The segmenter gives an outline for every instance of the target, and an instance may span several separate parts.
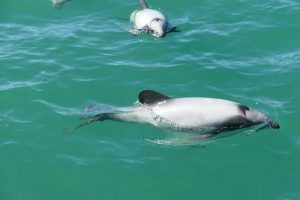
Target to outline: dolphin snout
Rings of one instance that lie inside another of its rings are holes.
[[[269,121],[268,120],[269,127],[275,129],[279,129],[280,127],[280,126],[277,122]]]
[[[161,38],[165,36],[165,32],[161,31],[154,31],[153,35],[157,37]]]
[[[256,132],[257,132],[266,128],[279,129],[280,127],[280,125],[278,123],[267,119],[265,125],[264,125],[256,130]]]

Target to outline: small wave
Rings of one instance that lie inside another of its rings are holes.
[[[145,68],[170,68],[178,66],[178,64],[172,63],[157,62],[151,63],[140,62],[125,60],[126,61],[122,61],[118,60],[120,61],[113,61],[109,63],[112,66],[119,66],[124,67],[128,66],[128,67]]]
[[[82,157],[81,157],[70,155],[61,154],[57,156],[58,159],[63,160],[69,161],[78,164],[76,165],[87,166],[91,164],[91,161],[86,158]]]
[[[293,51],[291,52],[290,52],[274,55],[267,57],[263,59],[264,63],[267,64],[272,65],[277,67],[275,68],[276,69],[272,68],[270,70],[274,71],[274,70],[278,71],[289,72],[290,70],[295,68],[298,69],[300,68],[299,63],[300,65],[300,51]]]
[[[239,69],[239,73],[244,74],[248,74],[250,73],[258,75],[264,75],[271,72],[273,73],[278,72],[290,72],[290,70],[298,69],[300,62],[300,51],[294,51],[288,52],[278,53],[274,55],[267,55],[263,57],[243,57],[239,59],[230,57],[226,55],[220,54],[211,54],[213,55],[207,54],[203,55],[203,59],[209,57],[210,57],[214,65],[214,66],[218,66],[223,68],[232,69]],[[268,67],[260,68],[258,72],[256,67],[255,69],[253,66],[272,66],[274,67]]]
[[[9,141],[5,141],[0,143],[0,148],[2,146],[15,145],[19,143],[18,141],[14,140],[7,140]]]
[[[197,140],[192,140],[191,138],[191,134],[190,136],[182,137],[173,137],[162,139],[156,139],[144,138],[145,141],[151,143],[164,146],[177,147],[203,147],[209,144],[219,141],[220,139],[213,138],[209,139]]]
[[[161,139],[153,139],[144,137],[144,141],[151,143],[164,146],[177,147],[204,147],[207,145],[219,142],[227,138],[234,136],[251,136],[256,134],[257,132],[252,128],[248,128],[244,130],[236,130],[227,132],[223,132],[213,137],[201,139],[194,139],[195,133],[183,132],[172,132],[171,136]],[[232,145],[236,147],[236,144]]]
[[[29,87],[29,88],[32,87],[45,83],[42,81],[15,81],[13,82],[8,82],[2,85],[0,85],[0,91],[3,90],[8,90],[20,88]]]
[[[290,11],[291,10],[299,10],[300,3],[298,2],[300,1],[290,0],[280,0],[276,1],[270,1],[266,3],[255,6],[257,9],[266,10],[270,10],[275,11],[287,9]]]
[[[153,139],[145,137],[144,138],[145,141],[151,143],[166,146],[182,147],[187,146],[203,146],[210,143],[214,141],[212,138],[207,139],[195,140],[193,138],[194,134],[193,133],[183,132],[179,132],[169,131],[169,133],[170,135],[165,138]]]
[[[50,108],[55,112],[61,115],[68,116],[76,115],[77,116],[88,115],[92,115],[102,113],[125,112],[131,111],[134,108],[132,107],[117,107],[103,104],[97,103],[90,103],[84,108],[71,108],[60,106],[42,99],[35,99],[37,100],[33,100],[33,102],[42,104]]]
[[[273,153],[281,155],[287,156],[291,154],[291,152],[286,150],[287,149],[282,150],[284,149],[269,148],[269,152],[270,151]]]
[[[36,99],[38,100],[33,100],[33,102],[42,104],[48,107],[49,108],[50,108],[55,112],[61,115],[67,116],[74,115],[82,115],[83,113],[82,109],[74,108],[67,108],[62,106],[56,105],[56,104],[45,101],[46,100]]]
[[[30,124],[34,121],[31,120],[22,118],[16,114],[15,110],[10,110],[8,111],[7,111],[0,113],[0,118],[1,126],[8,128],[11,128],[11,125],[14,124],[22,125],[26,124]]]

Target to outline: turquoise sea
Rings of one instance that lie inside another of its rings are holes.
[[[254,0],[212,1],[202,0],[170,1],[148,0],[148,4],[164,13],[172,25],[176,25],[181,32],[169,33],[162,40],[148,35],[133,36],[128,31],[131,26],[128,19],[131,12],[140,7],[138,0],[120,1],[72,0],[59,9],[54,9],[49,0],[1,0],[0,7],[0,200],[51,200],[55,199],[90,200],[100,199],[107,200],[176,200],[189,199],[220,200],[296,200],[300,199],[300,57],[300,0]],[[121,106],[131,106],[136,102],[138,93],[144,89],[153,89],[174,97],[215,97],[239,102],[266,113],[280,124],[280,130],[266,129],[256,133],[252,130],[237,131],[233,136],[199,146],[161,145],[148,142],[142,138],[181,138],[177,134],[147,125],[107,121],[83,127],[73,134],[68,134],[80,121],[80,117],[86,114],[85,108],[90,105]]]

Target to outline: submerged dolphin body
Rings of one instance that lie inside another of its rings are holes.
[[[172,98],[152,90],[143,90],[139,95],[139,106],[120,108],[118,112],[102,113],[88,117],[85,122],[77,126],[75,129],[96,121],[110,120],[131,122],[151,124],[153,126],[165,128],[181,131],[196,131],[200,134],[194,136],[193,139],[200,139],[212,137],[222,132],[240,129],[256,125],[263,124],[258,130],[265,128],[273,128],[277,129],[281,127],[277,123],[272,121],[264,114],[241,104],[227,100],[212,98],[200,98],[196,97],[184,98]]]
[[[59,9],[60,8],[64,5],[63,4],[71,0],[49,0],[52,2],[53,6],[54,7]]]

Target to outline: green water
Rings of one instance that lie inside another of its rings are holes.
[[[167,15],[171,24],[177,25],[180,32],[168,34],[165,38],[159,39],[148,36],[132,36],[128,31],[130,13],[139,7],[137,0],[121,1],[72,0],[59,10],[52,8],[50,1],[20,0],[1,0],[0,9],[0,200],[104,199],[162,199],[214,199],[285,200],[300,199],[300,143],[299,124],[300,102],[300,4],[299,0],[211,1],[200,0],[168,1],[149,0],[149,4]],[[176,137],[173,133],[146,125],[107,121],[86,126],[74,134],[63,134],[68,130],[76,126],[86,107],[91,104],[118,106],[133,106],[141,89],[154,89],[174,97],[187,97],[194,96],[223,98],[242,103],[268,114],[282,126],[279,130],[267,129],[254,134],[241,130],[235,135],[197,148],[153,144],[143,140],[144,136],[150,138]]]

